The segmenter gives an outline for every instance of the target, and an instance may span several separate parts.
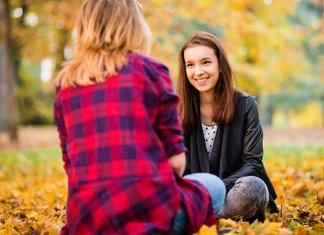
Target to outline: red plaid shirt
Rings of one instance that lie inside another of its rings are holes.
[[[107,77],[106,82],[90,86],[74,87],[63,89],[57,88],[54,110],[55,119],[61,142],[62,156],[68,177],[67,223],[61,233],[79,234],[168,234],[180,205],[184,206],[189,218],[189,233],[193,233],[203,224],[211,224],[215,222],[215,218],[212,212],[209,194],[205,188],[197,182],[188,181],[174,175],[168,161],[168,157],[186,150],[184,144],[178,116],[178,98],[173,91],[168,71],[164,65],[150,58],[132,52],[128,56],[128,64],[122,68],[116,76]]]

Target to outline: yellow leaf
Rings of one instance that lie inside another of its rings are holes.
[[[316,215],[319,215],[322,211],[323,213],[323,206],[322,206],[318,204],[314,205],[311,209],[312,213]]]
[[[324,231],[324,223],[321,221],[319,221],[318,224],[314,225],[315,228],[321,231]]]
[[[280,228],[279,231],[279,235],[292,235],[293,234],[292,231],[288,230],[290,229],[284,228]]]
[[[38,213],[34,211],[31,212],[26,214],[26,217],[32,219],[30,218],[37,220],[38,218]]]
[[[294,229],[295,229],[294,231],[294,235],[303,235],[308,234],[309,230],[304,226],[299,224],[297,225],[296,225]]]
[[[237,228],[238,226],[237,222],[234,221],[230,219],[220,219],[220,227],[226,227]]]
[[[215,234],[217,235],[217,232],[216,225],[214,225],[210,227],[206,225],[203,225],[199,230],[197,234],[198,235],[215,235]]]

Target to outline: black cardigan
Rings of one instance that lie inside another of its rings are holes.
[[[223,125],[219,125],[217,131],[216,136],[210,158],[208,156],[203,135],[201,124],[199,123],[193,131],[189,135],[185,136],[185,140],[188,150],[186,154],[187,161],[185,174],[200,172],[209,172],[221,178],[225,184],[227,192],[232,188],[238,178],[245,176],[256,176],[262,179],[267,185],[269,192],[269,204],[271,212],[277,212],[278,210],[274,201],[277,196],[270,180],[267,174],[262,161],[263,155],[263,134],[259,119],[257,105],[254,96],[240,96],[237,101],[235,111],[234,120],[229,124]]]

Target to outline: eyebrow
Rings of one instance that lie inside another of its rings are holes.
[[[211,57],[205,57],[200,60],[213,59]]]
[[[210,57],[203,57],[201,60],[201,61],[206,60],[212,60],[212,58]],[[186,63],[193,62],[190,60],[186,61],[184,62]]]

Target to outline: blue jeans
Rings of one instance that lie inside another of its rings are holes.
[[[195,173],[184,176],[185,179],[198,181],[206,187],[211,196],[213,209],[214,213],[217,215],[220,210],[221,209],[224,202],[225,198],[226,191],[225,186],[221,179],[220,180],[217,176],[207,173]],[[187,234],[187,230],[186,232],[188,220],[187,215],[183,207],[181,206],[177,214],[170,234],[174,235]]]

